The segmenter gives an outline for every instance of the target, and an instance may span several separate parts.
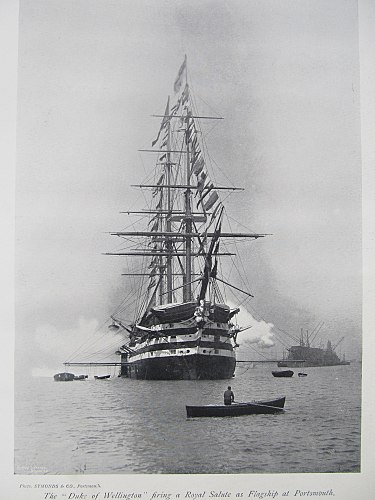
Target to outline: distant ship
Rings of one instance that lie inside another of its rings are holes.
[[[303,331],[301,331],[300,343],[287,349],[288,354],[283,360],[278,362],[278,367],[323,367],[327,366],[350,365],[350,362],[345,360],[345,354],[341,360],[335,351],[335,350],[345,337],[342,337],[334,346],[328,339],[326,348],[314,347],[310,344],[308,333],[307,333],[304,339]]]

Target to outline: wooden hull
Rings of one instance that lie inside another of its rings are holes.
[[[187,417],[215,417],[240,416],[258,414],[272,414],[284,412],[285,396],[271,401],[262,401],[243,403],[234,403],[231,405],[214,405],[192,406],[186,406]]]
[[[286,377],[288,378],[293,376],[294,374],[295,373],[291,370],[286,370],[282,371],[272,371],[272,375],[275,377]]]
[[[122,375],[131,378],[146,380],[213,380],[228,379],[233,378],[236,362],[234,357],[214,356],[206,356],[197,354],[188,356],[171,356],[160,358],[138,360],[130,363],[125,367],[122,368]]]
[[[122,365],[120,375],[124,377],[146,380],[212,380],[229,379],[233,377],[236,364],[233,335],[229,322],[235,311],[225,304],[211,304],[209,301],[198,307],[198,302],[192,302],[176,303],[153,307],[130,336],[129,349],[121,357]]]

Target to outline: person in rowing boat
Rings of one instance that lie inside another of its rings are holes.
[[[231,391],[231,386],[228,386],[227,390],[224,393],[224,405],[231,405],[234,400],[234,394],[232,390]]]

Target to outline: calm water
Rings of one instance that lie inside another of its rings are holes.
[[[15,445],[15,472],[20,474],[129,473],[274,473],[297,472],[358,472],[360,468],[360,407],[361,365],[355,364],[350,366],[319,368],[306,368],[307,377],[299,378],[296,371],[292,379],[278,379],[271,376],[272,365],[260,365],[253,369],[239,367],[235,378],[230,381],[237,400],[251,400],[286,395],[286,413],[277,415],[259,415],[230,418],[186,419],[185,404],[220,403],[228,381],[140,381],[117,378],[56,383],[50,378],[35,378],[16,386]]]

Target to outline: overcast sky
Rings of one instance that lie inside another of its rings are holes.
[[[248,228],[273,235],[247,245],[243,260],[253,296],[250,313],[297,336],[301,327],[310,330],[323,320],[322,339],[337,341],[345,335],[344,348],[347,357],[359,358],[361,334],[361,179],[357,5],[355,0],[183,1],[25,0],[20,2],[20,16],[16,210],[16,329],[18,360],[33,368],[64,360],[75,340],[84,340],[97,324],[101,324],[120,301],[124,288],[121,259],[101,255],[117,245],[105,231],[120,230],[129,223],[119,211],[130,208],[143,209],[140,194],[128,185],[141,182],[151,164],[136,151],[149,146],[159,125],[150,115],[164,111],[165,102],[185,53],[188,57],[189,73],[198,107],[225,117],[206,137],[211,153],[220,168],[215,177],[223,185],[227,178],[247,190],[228,199],[227,211]]]

